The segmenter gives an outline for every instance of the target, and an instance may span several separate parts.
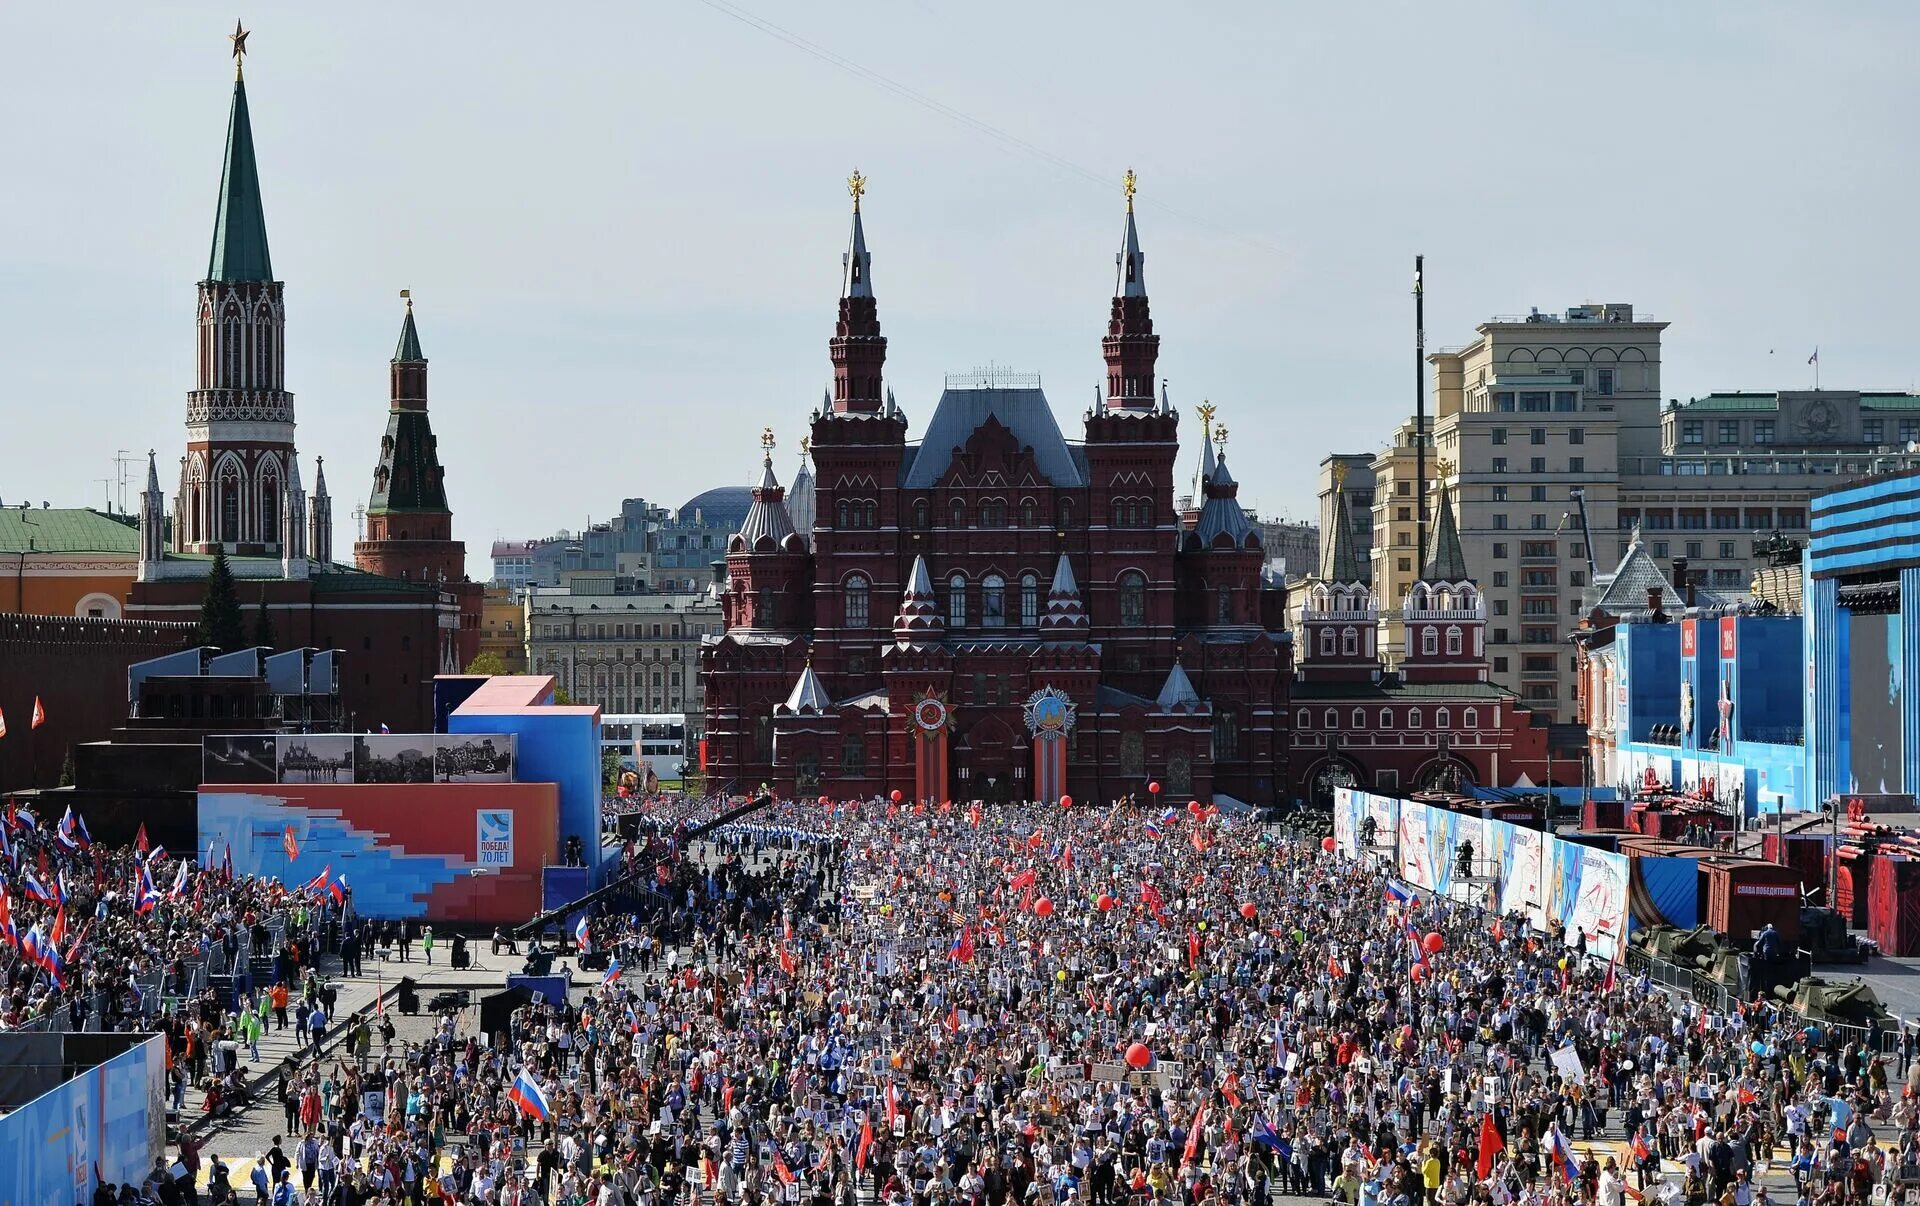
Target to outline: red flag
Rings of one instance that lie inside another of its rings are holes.
[[[893,1127],[900,1113],[896,1086],[890,1081],[886,1087],[884,1097],[885,1115],[888,1127]]]
[[[1490,1177],[1495,1156],[1505,1149],[1505,1144],[1493,1122],[1490,1110],[1482,1115],[1482,1120],[1479,1134],[1476,1173],[1478,1179],[1484,1180]]]
[[[1617,970],[1619,955],[1618,945],[1616,941],[1616,948],[1613,959],[1609,963],[1601,992],[1605,995],[1609,995],[1614,992],[1617,980]]]
[[[944,1021],[946,1028],[953,1033],[957,1033],[960,1028],[960,1021],[956,1005],[952,1005]]]
[[[979,827],[981,819],[981,809],[978,802],[974,802],[969,807],[969,814],[972,826],[977,829]]]
[[[1187,943],[1190,967],[1197,968],[1198,961],[1201,949],[1201,944],[1196,931],[1190,930]]]
[[[297,860],[299,852],[299,847],[291,824],[287,824],[284,829],[282,839],[283,849],[290,862]]]
[[[30,723],[30,731],[39,728],[45,723],[46,717],[40,698],[36,695],[34,699]]]
[[[1036,850],[1042,848],[1045,844],[1045,837],[1041,832],[1035,831],[1030,837],[1027,842],[1027,846],[1029,850]]]
[[[778,951],[779,961],[782,971],[791,977],[795,972],[797,964],[795,958],[783,944]]]
[[[869,1153],[874,1143],[874,1136],[869,1119],[863,1119],[861,1133],[856,1155],[856,1166],[859,1172],[864,1172],[867,1162]]]
[[[57,908],[56,917],[48,935],[48,940],[51,945],[56,948],[65,940],[67,929],[67,924],[63,904]]]
[[[1193,1163],[1196,1159],[1207,1113],[1207,1106],[1203,1103],[1197,1110],[1187,1138],[1182,1160],[1183,1166]]]
[[[1329,975],[1336,979],[1343,979],[1348,974],[1336,957],[1329,956],[1328,969]]]
[[[143,822],[141,822],[137,830],[135,842],[136,850],[143,855],[147,853],[150,848],[149,839]]]
[[[796,1179],[795,1175],[789,1167],[776,1147],[774,1154],[774,1170],[776,1175],[783,1184],[789,1185],[794,1183]]]

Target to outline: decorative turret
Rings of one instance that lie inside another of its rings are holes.
[[[150,450],[146,485],[141,495],[138,523],[140,553],[137,574],[138,580],[146,581],[158,577],[158,566],[164,559],[166,551],[164,499],[160,491],[154,450]]]
[[[1301,678],[1306,681],[1368,681],[1379,672],[1377,649],[1378,605],[1351,541],[1351,518],[1342,485],[1343,474],[1336,466],[1334,531],[1324,544],[1321,574],[1306,585],[1295,652]]]
[[[1177,657],[1156,699],[1157,709],[1163,712],[1200,710],[1205,706]]]
[[[800,441],[800,466],[787,497],[789,514],[796,530],[806,542],[811,543],[816,513],[816,500],[815,481],[809,456],[811,437],[802,437]]]
[[[784,705],[786,711],[798,714],[810,713],[819,715],[831,709],[831,700],[821,680],[812,667],[811,657],[809,657],[795,683]]]
[[[1154,410],[1158,337],[1154,335],[1144,277],[1144,254],[1140,248],[1133,207],[1138,178],[1130,169],[1123,180],[1126,208],[1121,249],[1116,256],[1117,272],[1108,330],[1102,346],[1107,370],[1106,406],[1111,411],[1150,413]]]
[[[843,287],[835,333],[829,344],[834,373],[831,407],[835,414],[877,415],[883,405],[883,373],[887,340],[882,336],[870,279],[870,257],[865,240],[861,204],[867,180],[856,170],[847,183],[854,202],[849,248],[843,257]]]
[[[939,640],[945,633],[945,623],[924,556],[916,555],[895,621],[893,631],[896,642],[902,646]]]
[[[1247,547],[1251,537],[1252,547],[1258,547],[1259,539],[1237,499],[1237,483],[1229,471],[1225,457],[1226,427],[1214,429],[1213,442],[1219,446],[1210,475],[1204,486],[1205,501],[1201,508],[1194,532],[1195,541],[1201,549]]]
[[[331,499],[327,489],[324,474],[324,457],[316,457],[316,483],[311,504],[308,549],[310,560],[324,571],[332,567],[331,547],[333,526],[331,514]]]
[[[739,530],[729,546],[738,551],[768,552],[791,548],[790,542],[801,542],[785,502],[785,492],[778,482],[772,467],[773,434],[770,428],[762,432],[763,466],[761,478],[752,491],[752,502]]]
[[[1420,576],[1402,601],[1402,618],[1405,630],[1405,655],[1399,666],[1408,682],[1484,682],[1489,676],[1484,652],[1485,602],[1471,579],[1462,553],[1451,497],[1445,480],[1451,468],[1444,460],[1435,465],[1440,484],[1436,514]]]
[[[250,118],[241,66],[249,34],[236,23],[235,33],[231,35],[236,71],[221,185],[207,281],[264,283],[273,281],[263,207],[252,138]]]
[[[308,573],[308,505],[306,493],[301,484],[297,456],[289,460],[284,506],[282,510],[280,543],[282,548],[283,576],[289,579],[305,578]]]
[[[1322,559],[1319,576],[1323,582],[1343,585],[1366,584],[1370,577],[1361,562],[1352,540],[1352,521],[1346,495],[1343,488],[1344,466],[1335,466],[1335,512],[1333,530],[1323,544]]]
[[[1056,640],[1071,639],[1084,639],[1090,630],[1090,624],[1068,556],[1063,551],[1059,556],[1049,592],[1046,610],[1040,621],[1040,630],[1043,638]]]

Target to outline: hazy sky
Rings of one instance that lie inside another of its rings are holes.
[[[1311,514],[1314,464],[1327,450],[1375,448],[1412,405],[1411,257],[1427,254],[1429,346],[1461,344],[1486,316],[1614,300],[1666,319],[1665,393],[1808,386],[1817,343],[1827,386],[1909,388],[1920,375],[1916,304],[1920,7],[1904,2],[1827,5],[1621,3],[1404,4],[933,3],[820,5],[760,0],[660,0],[626,5],[249,5],[248,85],[274,268],[287,283],[288,365],[305,471],[326,456],[342,556],[371,483],[404,287],[414,290],[455,527],[480,578],[490,540],[578,527],[637,495],[674,505],[709,486],[749,480],[763,424],[778,432],[783,481],[824,384],[853,167],[871,177],[865,210],[892,385],[919,434],[947,373],[991,361],[1039,373],[1070,436],[1095,387],[1121,221],[1120,174],[1138,169],[1147,280],[1175,404],[1217,403],[1243,496],[1269,512]],[[194,282],[205,273],[229,97],[232,7],[20,4],[0,6],[0,499],[100,505],[117,449],[157,450],[172,495],[191,371]],[[753,27],[727,10],[777,22],[819,54]],[[964,116],[960,122],[860,73],[865,70]]]

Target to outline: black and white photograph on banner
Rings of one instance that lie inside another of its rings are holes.
[[[276,738],[271,734],[208,735],[203,742],[202,781],[210,783],[235,784],[271,784],[278,781]]]
[[[291,784],[355,783],[355,738],[349,734],[282,734],[277,739],[279,782]]]
[[[364,784],[425,783],[434,781],[433,734],[365,734],[355,738],[354,776],[356,782]]]

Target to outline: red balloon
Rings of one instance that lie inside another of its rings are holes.
[[[1427,969],[1423,964],[1414,963],[1410,969],[1410,978],[1415,981],[1421,980],[1425,977]]]
[[[1157,781],[1153,781],[1148,784],[1147,789],[1151,794],[1158,795],[1161,790],[1161,784]]]
[[[1187,810],[1190,814],[1196,817],[1200,816],[1202,811],[1201,807],[1197,801],[1190,801]]]
[[[1073,798],[1069,795],[1062,795],[1060,798],[1060,805],[1063,809],[1067,809],[1071,807],[1073,803]]]
[[[1115,899],[1109,894],[1103,893],[1096,899],[1096,906],[1099,911],[1104,912],[1110,911],[1117,905]]]
[[[818,803],[823,807],[831,806],[831,801],[829,797],[823,794],[819,798]]]
[[[903,792],[899,789],[894,789],[890,794],[891,801],[897,804],[903,800]]]
[[[1153,1061],[1153,1055],[1149,1048],[1140,1042],[1135,1042],[1128,1047],[1125,1053],[1125,1058],[1128,1065],[1135,1070],[1142,1070],[1150,1066]]]
[[[1426,934],[1422,940],[1422,946],[1428,954],[1438,953],[1445,947],[1444,937],[1437,931],[1431,931]]]
[[[1337,841],[1330,836],[1322,839],[1321,846],[1323,850],[1328,853],[1333,853],[1337,848]]]
[[[1250,922],[1256,918],[1258,911],[1257,906],[1251,901],[1241,903],[1240,910],[1241,915]]]
[[[1050,898],[1042,897],[1035,901],[1033,908],[1035,915],[1043,918],[1051,916],[1054,911],[1054,906]]]

